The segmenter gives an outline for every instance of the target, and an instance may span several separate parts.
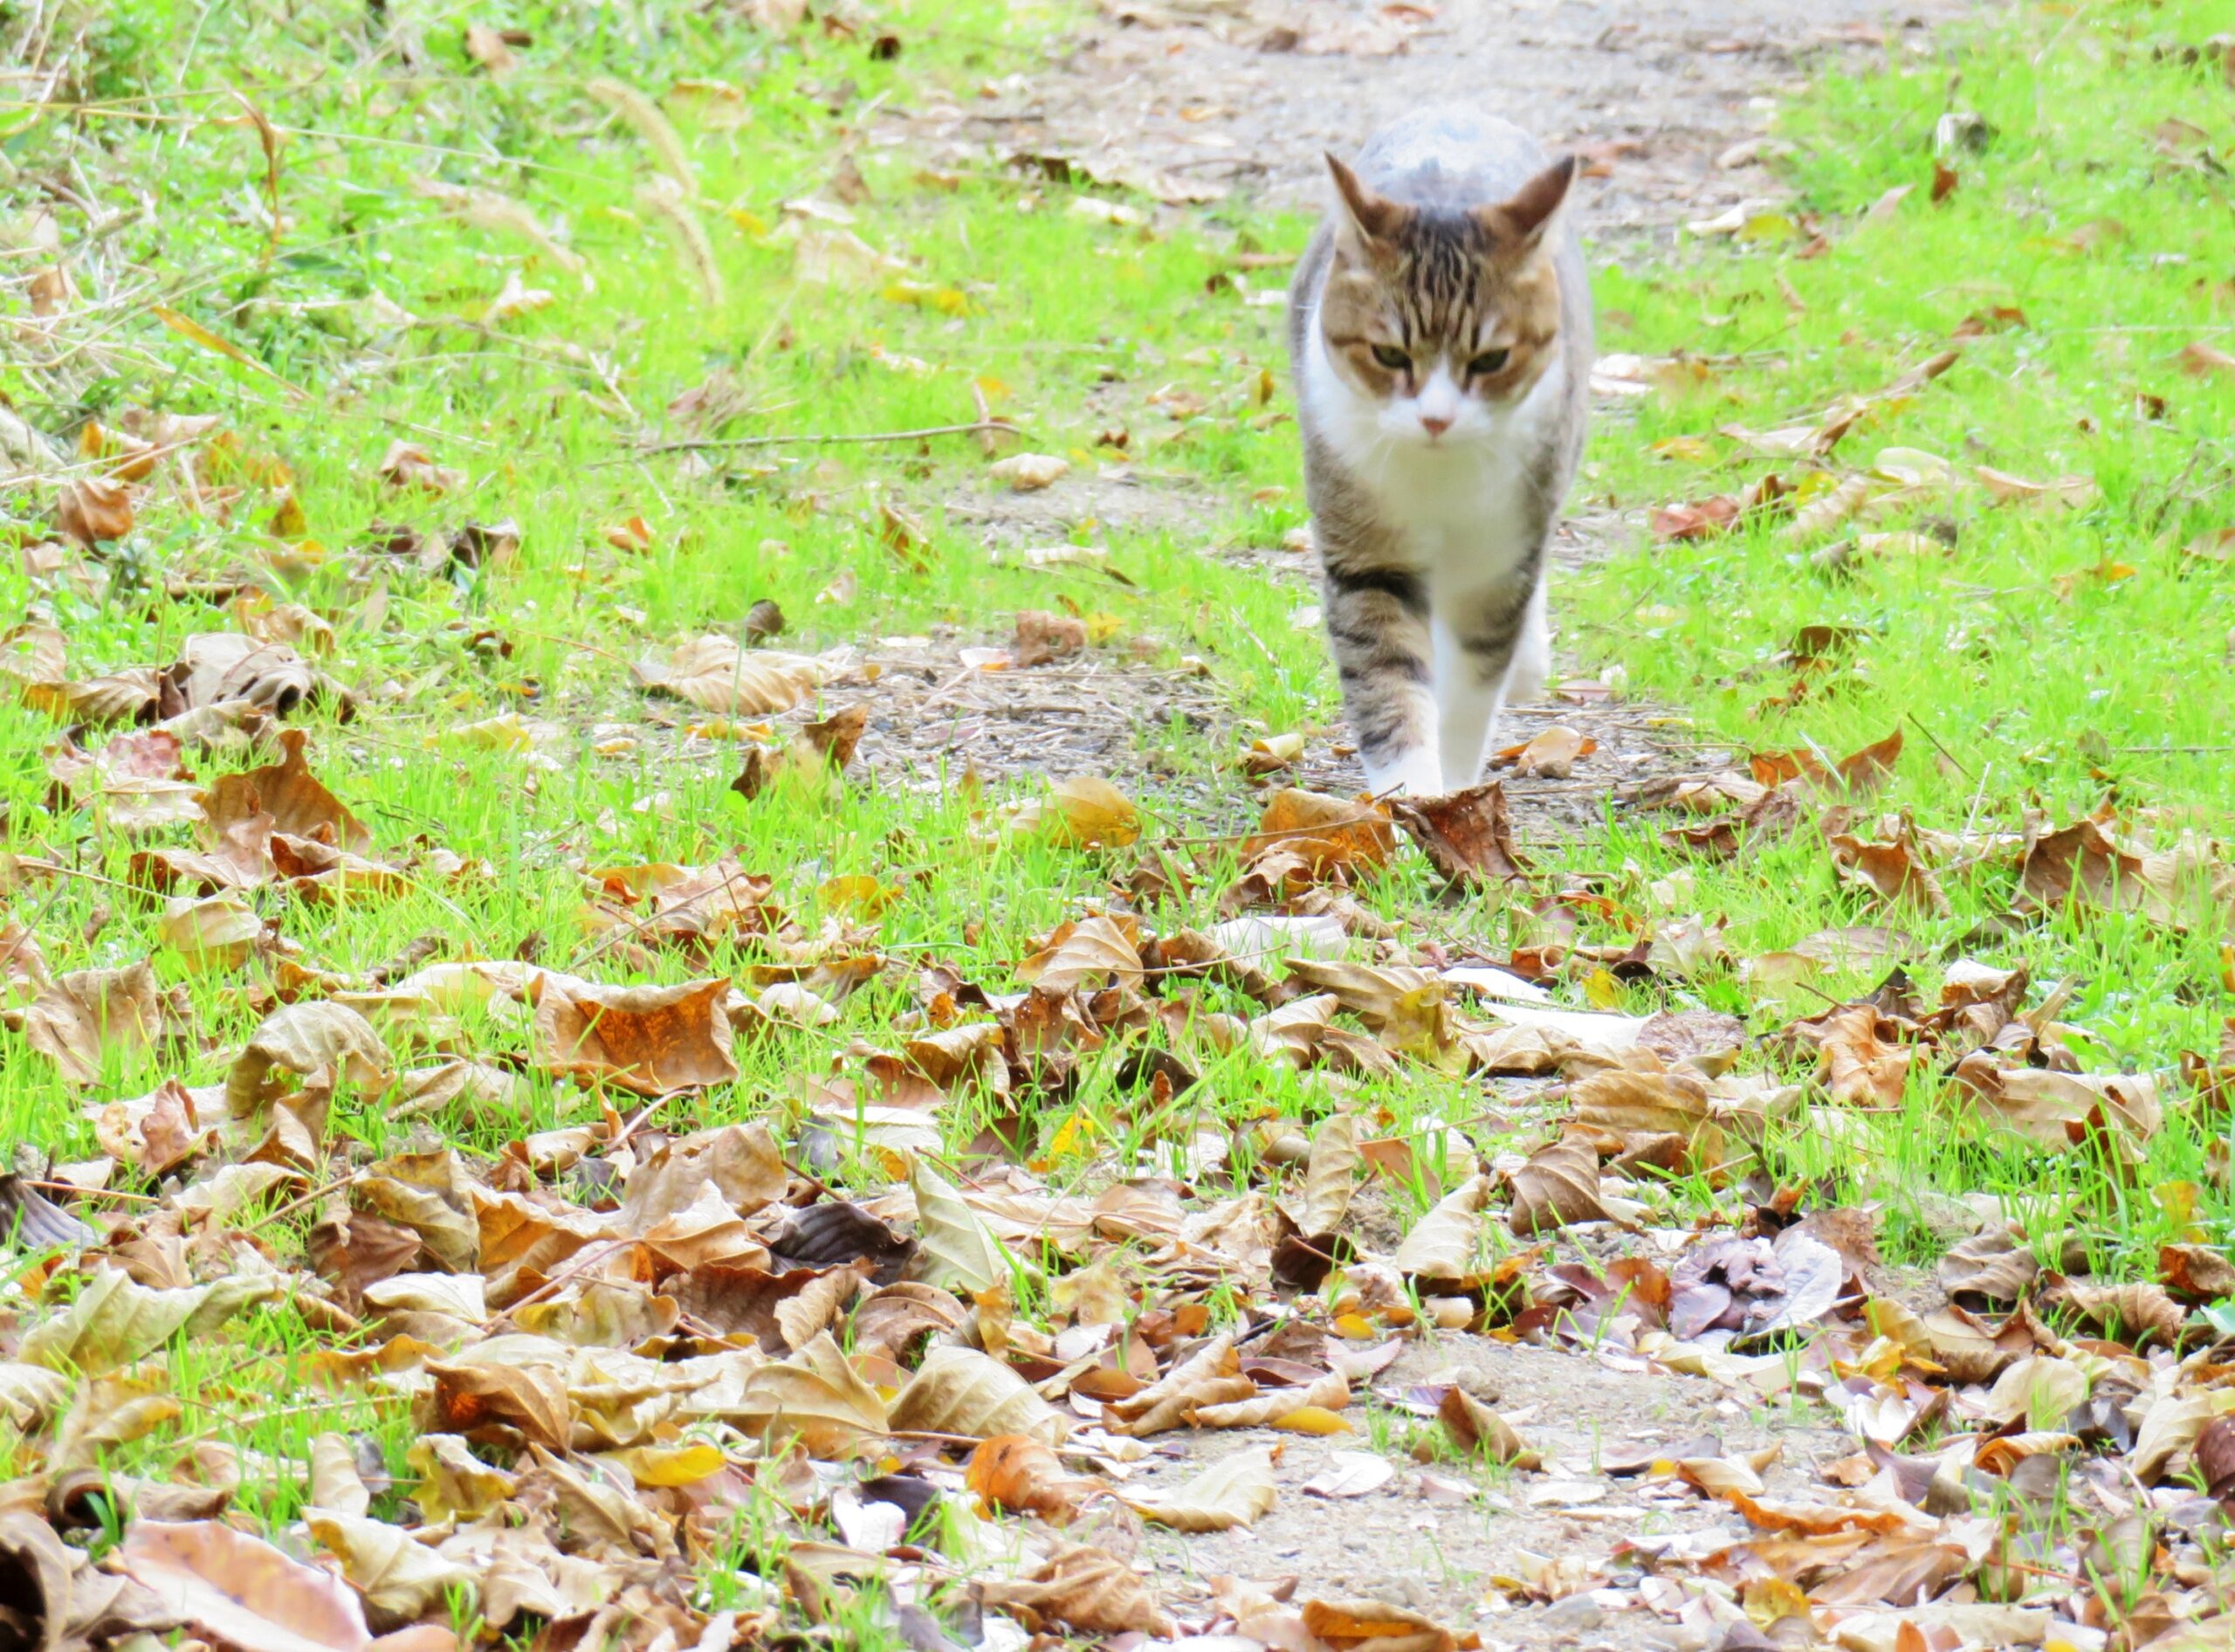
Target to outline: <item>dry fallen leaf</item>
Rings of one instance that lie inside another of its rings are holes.
[[[1225,1531],[1238,1525],[1246,1527],[1271,1509],[1276,1499],[1273,1449],[1260,1447],[1230,1453],[1186,1484],[1161,1496],[1124,1495],[1122,1500],[1146,1520],[1190,1533]]]

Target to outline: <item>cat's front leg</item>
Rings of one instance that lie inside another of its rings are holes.
[[[1531,616],[1538,607],[1533,563],[1523,580],[1468,591],[1436,602],[1434,685],[1437,706],[1441,781],[1446,789],[1456,791],[1475,784],[1479,778],[1498,712],[1503,704]]]
[[[1372,792],[1432,795],[1442,790],[1441,765],[1435,740],[1436,706],[1433,685],[1426,586],[1417,575],[1397,568],[1329,566],[1325,574],[1325,620],[1345,709]]]

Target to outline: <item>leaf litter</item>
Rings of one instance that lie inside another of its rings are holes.
[[[1071,774],[983,823],[987,841],[1092,857],[1107,892],[1006,958],[958,936],[916,951],[884,928],[882,890],[811,889],[845,918],[814,929],[793,868],[581,861],[565,962],[483,960],[463,933],[394,969],[345,975],[306,960],[321,925],[409,891],[468,894],[486,871],[349,809],[368,790],[290,719],[358,715],[317,613],[238,593],[228,630],[78,674],[60,630],[17,628],[6,671],[62,732],[44,761],[60,797],[134,841],[128,890],[163,898],[162,946],[253,1031],[220,1047],[201,997],[137,960],[54,974],[38,896],[73,868],[11,856],[5,999],[10,1057],[38,1061],[86,1111],[102,1157],[0,1176],[17,1296],[0,1335],[9,1630],[30,1644],[139,1644],[177,1632],[237,1647],[840,1644],[865,1621],[917,1643],[1149,1633],[1277,1647],[1470,1647],[1484,1629],[1332,1580],[1163,1579],[1138,1561],[1152,1529],[1202,1539],[1257,1530],[1299,1499],[1407,1498],[1582,1511],[1619,1495],[1696,1516],[1490,1579],[1483,1613],[1576,1600],[1702,1645],[1791,1623],[1846,1646],[2205,1644],[2226,1633],[2218,1566],[2235,1455],[2219,1304],[2232,1276],[2208,1234],[2165,1250],[2157,1281],[2088,1277],[2086,1235],[2045,1256],[2025,1209],[1975,1210],[1929,1300],[1888,1288],[1870,1209],[1767,1174],[1774,1132],[1844,1142],[1852,1114],[1895,1108],[1929,1070],[1959,1098],[1942,1125],[2130,1171],[2170,1113],[2224,1109],[2235,1043],[2174,1074],[2085,1070],[2067,986],[1961,959],[1929,1003],[1903,971],[1918,950],[1895,925],[1945,916],[1940,878],[1986,865],[2012,878],[2011,920],[2224,924],[2232,891],[2218,846],[2190,835],[2157,849],[2115,809],[2012,834],[1940,833],[1864,809],[1903,751],[1899,733],[1839,761],[1805,749],[1667,783],[1647,798],[1702,818],[1676,838],[1711,859],[1809,835],[1879,923],[1800,943],[1794,958],[1885,966],[1876,989],[1759,1032],[1710,1009],[1618,1014],[1603,981],[1679,982],[1723,953],[1709,926],[1646,925],[1619,882],[1541,865],[1516,843],[1501,785],[1393,804],[1285,786],[1214,845],[1164,844],[1119,785]],[[1741,1405],[1818,1401],[1866,1442],[1802,1490],[1760,1449],[1707,1437],[1585,1450],[1452,1368],[1410,1380],[1449,1346],[1599,1361],[1654,1387],[1694,1377]],[[2087,478],[2033,480],[1888,448],[1863,472],[1681,506],[1660,531],[1697,539],[1775,516],[1804,538],[1957,485],[2012,507],[2084,508]],[[132,431],[95,437],[113,472],[58,488],[48,517],[76,579],[111,577],[95,554],[159,511],[148,451],[208,442],[174,471],[247,499],[287,480],[221,432]],[[628,664],[631,685],[717,718],[773,718],[857,675],[858,658],[752,648],[782,629],[767,616]],[[285,1307],[303,1343],[220,1372],[217,1397],[245,1408],[285,1399],[408,1430],[400,1471],[368,1427],[317,1432],[299,1463],[180,1431],[188,1353]],[[1449,896],[1509,906],[1515,944],[1470,963],[1375,918],[1360,896],[1422,871]],[[530,1077],[562,1096],[561,1122],[488,1149],[425,1129],[378,1153],[335,1124],[336,1099],[514,1124]],[[710,268],[678,134],[641,93],[590,85],[669,172],[637,200]],[[749,792],[778,808],[840,783],[867,715],[857,706],[808,725]],[[518,554],[516,528],[382,531],[366,557],[466,582]],[[1214,1063],[1302,1084],[1303,1106],[1206,1119],[1181,1102]],[[402,507],[454,500],[473,479],[421,442],[397,439],[372,472]],[[1873,408],[1847,404],[1793,430],[1723,432],[1753,452],[1828,460]],[[1403,7],[1356,34],[1283,24],[1266,50],[1391,51],[1428,9]],[[1376,1084],[1470,1083],[1486,1111],[1420,1129]],[[428,198],[580,266],[522,208],[429,184]],[[1498,756],[1522,778],[1566,778],[1592,742],[1558,726]],[[730,1124],[742,1051],[774,1049],[800,1083]],[[1855,640],[1818,627],[1769,664],[1814,691]],[[1028,609],[1010,664],[1076,653],[1083,622]],[[864,994],[902,1004],[889,1047],[821,1035]],[[988,470],[1013,489],[1056,489],[1066,462],[1026,453]],[[531,42],[471,24],[464,49],[492,76]],[[1225,919],[1207,931],[1169,921],[1165,896],[1200,883]],[[1101,1084],[1152,1128],[1120,1133],[1078,1100]],[[927,535],[888,505],[885,541],[911,558]],[[1860,536],[1855,555],[1937,554],[1931,543]],[[657,540],[635,513],[603,532],[629,554]],[[267,1480],[288,1488],[277,1521],[243,1494]],[[222,356],[238,349],[181,316],[172,328]],[[1353,1450],[1399,1418],[1404,1452]],[[142,1096],[113,1096],[119,1071],[160,1077]],[[519,719],[478,737],[534,746]],[[280,151],[258,118],[276,203]],[[1164,199],[1186,187],[1111,174]]]

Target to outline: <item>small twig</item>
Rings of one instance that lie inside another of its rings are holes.
[[[982,386],[974,378],[969,387],[981,428],[976,433],[981,453],[989,459],[994,457],[998,451],[996,436],[991,427],[995,422]]]
[[[893,431],[862,433],[815,432],[767,435],[734,438],[687,440],[646,444],[634,450],[639,454],[734,450],[793,444],[842,444],[907,442],[944,436],[1004,434],[1020,437],[1023,432],[1007,420],[989,418],[962,423]]]
[[[250,1227],[260,1226],[280,1219],[348,1186],[356,1178],[354,1171],[348,1174],[316,1188],[244,1225]]]
[[[62,877],[74,878],[138,894],[146,892],[132,885],[96,873],[31,857],[17,857],[17,864]]]
[[[1936,749],[1966,778],[1977,780],[1978,778],[1948,749],[1929,726],[1922,723],[1913,712],[1904,712],[1907,719],[1922,733]]]
[[[153,1204],[160,1203],[161,1200],[154,1196],[105,1188],[87,1187],[69,1182],[33,1179],[24,1184],[43,1192],[63,1193],[86,1198],[105,1198]]]

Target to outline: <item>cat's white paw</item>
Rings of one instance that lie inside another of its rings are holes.
[[[1400,795],[1416,797],[1441,795],[1445,791],[1439,761],[1434,751],[1422,747],[1385,765],[1367,764],[1369,789],[1377,796]]]

